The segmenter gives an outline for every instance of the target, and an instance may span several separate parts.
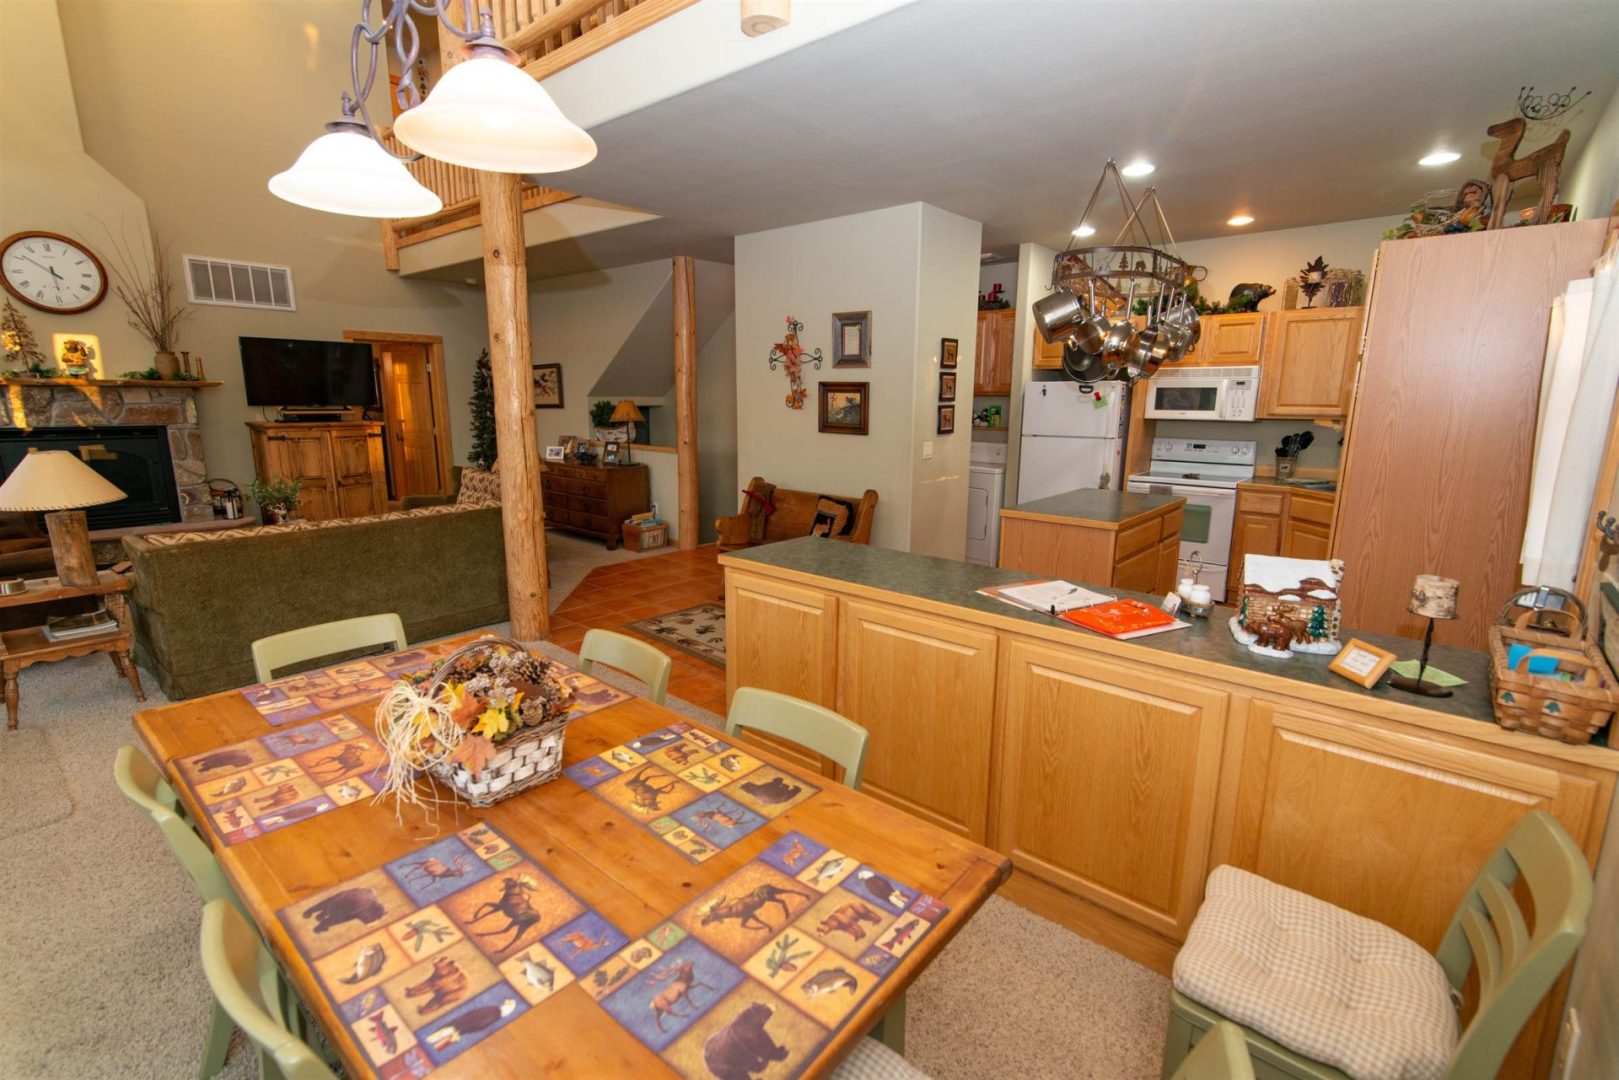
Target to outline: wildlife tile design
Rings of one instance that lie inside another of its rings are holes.
[[[647,940],[631,941],[491,826],[481,823],[283,909],[278,916],[368,1060],[373,1075],[384,1080],[425,1076],[576,982],[594,997],[629,989],[637,976],[665,954]],[[700,967],[712,982],[724,982],[729,976],[705,960]]]
[[[342,715],[333,715],[175,761],[178,771],[222,843],[234,845],[373,795],[382,785],[387,769],[385,752],[373,734]]]
[[[271,726],[285,726],[379,699],[397,679],[424,675],[442,658],[457,647],[457,642],[439,642],[367,659],[356,660],[243,688],[240,693]],[[567,717],[569,721],[629,699],[633,695],[553,660],[546,660],[551,672],[564,689],[573,691],[573,702]]]
[[[564,774],[643,826],[693,863],[703,863],[822,790],[818,786],[782,769],[765,764],[735,746],[681,721],[564,768]]]
[[[601,986],[591,994],[628,1032],[687,1080],[788,1080],[799,1075],[831,1037],[842,1028],[948,909],[940,902],[798,832],[792,831],[581,981]]]

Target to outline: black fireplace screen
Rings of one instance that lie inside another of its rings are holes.
[[[179,499],[166,430],[163,426],[122,426],[105,428],[51,427],[0,430],[0,483],[31,449],[74,451],[90,467],[125,493],[128,498],[102,506],[85,508],[91,530],[175,522],[181,519]]]

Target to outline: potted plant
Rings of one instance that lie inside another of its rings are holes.
[[[612,417],[615,407],[614,401],[602,399],[594,402],[590,408],[590,418],[596,434],[597,439],[605,442],[611,438],[621,436],[621,429],[612,423]]]
[[[180,371],[180,361],[175,351],[178,341],[178,324],[194,310],[179,302],[175,296],[175,284],[168,247],[154,230],[152,237],[152,256],[150,264],[136,257],[133,251],[119,239],[114,238],[115,257],[108,261],[115,293],[126,308],[129,325],[142,335],[154,348],[153,367],[159,380],[174,380]]]
[[[260,507],[265,524],[280,524],[297,518],[296,510],[299,503],[301,491],[301,480],[273,478],[268,481],[253,480],[250,485],[250,493],[255,503]]]

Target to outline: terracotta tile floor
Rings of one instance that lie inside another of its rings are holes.
[[[623,631],[627,623],[706,603],[719,603],[723,589],[723,575],[717,563],[718,548],[710,544],[690,552],[677,551],[595,568],[562,602],[553,615],[550,639],[560,647],[576,652],[587,630],[595,627]],[[726,710],[724,669],[657,642],[652,643],[674,660],[669,693],[722,716]]]

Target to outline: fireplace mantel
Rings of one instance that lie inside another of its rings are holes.
[[[53,386],[76,387],[136,387],[199,389],[214,388],[223,384],[218,381],[190,380],[149,380],[27,377],[0,377],[0,386]]]

